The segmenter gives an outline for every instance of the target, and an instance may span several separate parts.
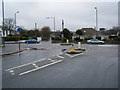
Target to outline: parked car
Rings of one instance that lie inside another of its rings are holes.
[[[87,43],[90,44],[104,44],[104,41],[96,39],[90,39],[92,40],[87,40]]]
[[[30,40],[26,40],[25,43],[39,43],[40,41],[33,39],[28,39]]]

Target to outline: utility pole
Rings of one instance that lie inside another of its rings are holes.
[[[5,30],[4,26],[5,28],[4,23],[4,0],[2,0],[2,13],[3,21],[2,25],[3,23],[2,27],[3,33],[3,37],[5,36]],[[4,47],[5,45],[4,37],[3,39],[2,37],[2,43]]]
[[[16,22],[16,14],[20,12],[18,10],[15,14],[15,22],[14,20],[15,24],[15,34],[17,34],[17,32],[16,27],[17,29]]]
[[[62,33],[64,29],[64,20],[62,20]],[[64,39],[63,41],[64,37],[63,32],[62,34],[62,40],[64,43]]]
[[[37,30],[37,23],[35,23],[35,30]]]
[[[55,17],[53,17],[54,21],[54,33],[55,31]]]
[[[15,18],[15,22],[14,20],[15,26],[15,35],[17,35],[17,31],[16,28],[17,30],[16,19],[16,14],[20,12],[18,11],[14,14]],[[17,43],[17,39],[16,37],[16,41]]]
[[[95,7],[96,13],[96,29],[98,32],[98,12],[97,7]]]
[[[37,34],[36,29],[37,31],[37,23],[35,23],[35,37],[37,40]]]
[[[62,32],[64,29],[64,20],[62,20]]]
[[[98,32],[99,34],[98,29],[98,11],[97,7],[95,7],[96,13],[96,29],[97,33],[96,36],[98,36]]]

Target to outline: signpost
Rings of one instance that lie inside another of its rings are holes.
[[[81,42],[78,42],[78,49],[81,49]]]
[[[73,44],[72,42],[71,47],[71,51],[74,52],[75,52],[74,42]]]
[[[21,28],[18,28],[17,31],[19,34],[19,52],[20,50],[20,36]]]

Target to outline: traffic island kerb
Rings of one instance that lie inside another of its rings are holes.
[[[13,52],[12,52],[5,54],[0,55],[1,56],[6,56],[19,53],[25,51],[30,50],[28,48],[26,49],[21,50]]]

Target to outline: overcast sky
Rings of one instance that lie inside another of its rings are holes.
[[[114,26],[118,26],[118,2],[76,2],[78,1],[72,2],[56,2],[52,0],[52,2],[47,2],[49,1],[43,2],[39,2],[37,1],[33,2],[34,0],[32,2],[26,1],[28,2],[13,2],[15,1],[9,2],[5,2],[5,17],[8,18],[14,18],[14,14],[18,11],[20,12],[17,15],[17,25],[23,26],[24,28],[29,29],[33,29],[34,27],[34,23],[36,22],[39,29],[45,26],[49,26],[53,31],[53,19],[46,19],[46,17],[55,17],[56,19],[56,30],[61,30],[61,20],[64,20],[65,22],[65,27],[69,29],[70,30],[76,30],[79,28],[91,28],[95,27],[95,7],[97,7],[98,11],[98,24],[99,28],[106,28],[108,29],[113,27]],[[2,14],[0,14],[0,24],[2,24]],[[0,5],[1,7],[1,3]]]

